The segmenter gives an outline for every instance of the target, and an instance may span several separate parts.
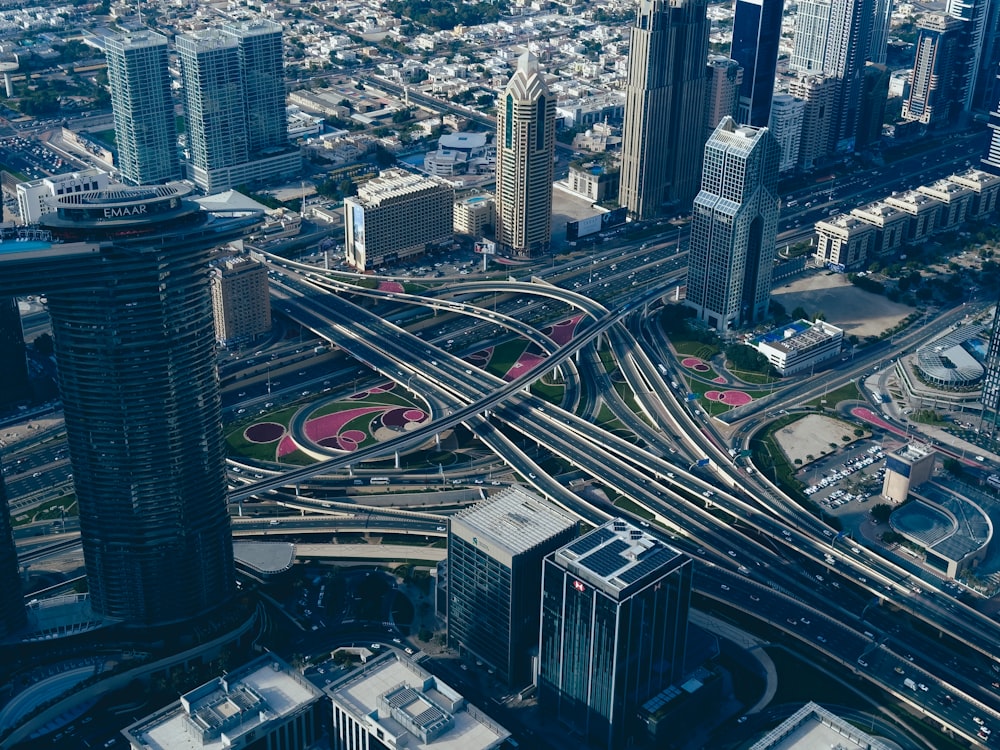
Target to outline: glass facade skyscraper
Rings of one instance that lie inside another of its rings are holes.
[[[177,35],[176,46],[180,58],[190,154],[190,179],[205,192],[216,192],[246,184],[251,185],[271,179],[293,177],[301,171],[301,154],[288,142],[283,69],[283,33],[281,25],[269,20],[256,18]]]
[[[723,334],[739,327],[760,321],[768,312],[779,208],[777,189],[780,146],[767,129],[737,125],[732,118],[725,118],[705,145],[702,188],[695,200],[689,251],[689,269],[686,304],[695,309],[698,319]]]
[[[575,737],[595,747],[610,748],[626,747],[629,736],[640,731],[633,723],[636,711],[644,702],[683,677],[692,581],[692,560],[658,538],[624,520],[614,519],[543,559],[538,689],[541,710],[564,725],[571,732],[567,747]]]
[[[530,650],[537,646],[541,565],[543,556],[572,540],[577,535],[577,524],[574,518],[545,500],[515,486],[455,515],[451,521],[448,550],[448,644],[465,656],[485,662],[495,669],[499,678],[513,687],[523,687],[530,682]]]
[[[736,0],[731,53],[730,57],[737,61],[743,69],[743,74],[737,120],[741,123],[761,127],[768,126],[775,80],[784,0]]]
[[[0,361],[3,365],[0,369],[0,410],[6,409],[31,396],[22,326],[17,301],[13,298],[0,298]]]
[[[212,217],[187,198],[191,188],[177,183],[156,187],[115,188],[56,197],[56,210],[43,216],[42,229],[6,230],[0,240],[0,295],[46,291],[80,520],[82,544],[93,611],[129,626],[146,627],[193,619],[227,603],[235,590],[220,408],[207,263],[212,247],[240,237],[256,225],[257,219]]]
[[[167,38],[155,32],[144,30],[107,38],[106,43],[107,72],[114,118],[118,168],[124,182],[135,185],[148,185],[179,179],[181,175],[173,100],[170,89]]]
[[[13,538],[5,482],[0,471],[0,640],[8,636],[24,625],[26,618],[16,549]]]

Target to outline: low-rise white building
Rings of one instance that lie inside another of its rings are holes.
[[[48,198],[103,189],[112,183],[110,176],[102,170],[92,168],[70,173],[50,176],[16,184],[16,190],[19,214],[24,224],[36,224],[42,215],[52,210],[47,202]]]
[[[764,335],[754,344],[758,351],[765,356],[778,373],[783,376],[809,369],[816,365],[836,357],[840,354],[843,340],[843,330],[824,321],[818,320],[811,322],[800,320],[783,329],[776,330]]]
[[[321,712],[323,693],[276,656],[268,654],[182,695],[178,701],[133,723],[122,732],[133,750],[223,750],[265,746],[271,750],[308,750],[316,746],[323,734]]]
[[[458,692],[405,657],[391,651],[329,685],[326,692],[333,704],[332,750],[366,750],[371,747],[407,748],[413,750],[490,750],[500,747],[510,735],[508,731],[470,704]]]

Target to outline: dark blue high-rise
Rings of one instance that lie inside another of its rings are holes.
[[[784,0],[736,0],[732,47],[730,57],[737,61],[744,70],[740,94],[738,117],[739,123],[765,128],[768,124],[775,80]]]

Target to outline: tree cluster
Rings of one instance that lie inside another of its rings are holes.
[[[498,21],[505,9],[504,4],[481,2],[468,4],[452,2],[452,0],[390,0],[386,6],[396,15],[422,25],[432,30],[451,30],[460,25],[476,25]]]

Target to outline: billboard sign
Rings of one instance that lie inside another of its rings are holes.
[[[492,255],[496,253],[496,246],[494,242],[484,238],[474,244],[474,253],[481,254]]]

